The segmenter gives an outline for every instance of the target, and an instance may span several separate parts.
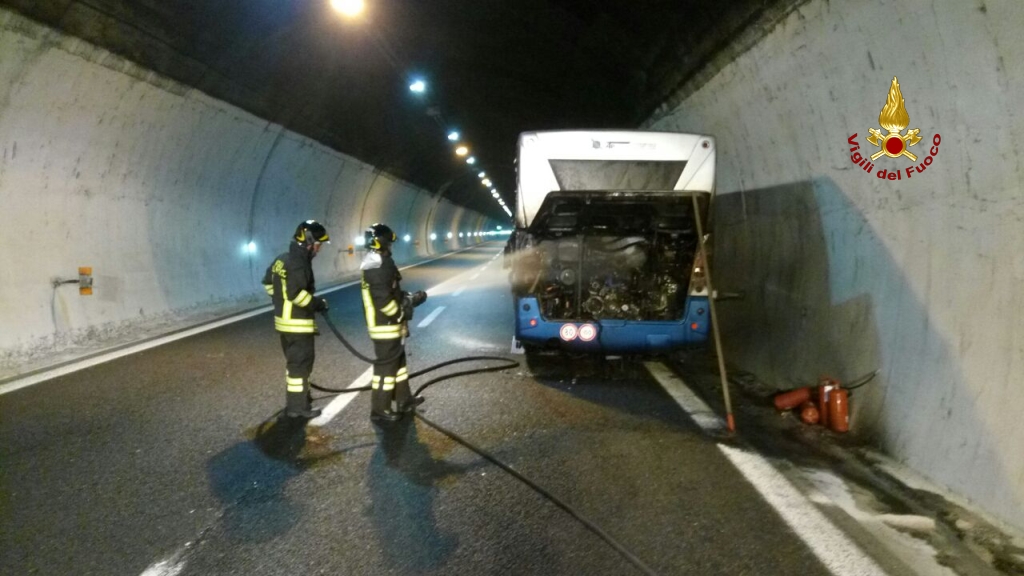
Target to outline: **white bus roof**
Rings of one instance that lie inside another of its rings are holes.
[[[715,173],[715,139],[706,135],[665,132],[633,131],[578,131],[523,132],[519,137],[517,191],[515,218],[517,228],[528,228],[548,194],[555,191],[578,190],[667,190],[714,193]]]

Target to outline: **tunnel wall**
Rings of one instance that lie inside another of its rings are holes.
[[[785,389],[813,381],[822,373],[849,379],[880,368],[879,378],[854,393],[852,427],[899,459],[1014,526],[1024,528],[1024,385],[1024,191],[1022,187],[1024,84],[1024,38],[1019,33],[1024,4],[1012,1],[839,3],[816,0],[803,5],[746,52],[727,63],[701,85],[685,86],[681,104],[647,122],[653,128],[710,133],[718,137],[718,193],[714,226],[718,288],[746,290],[747,300],[720,304],[727,360]],[[908,149],[919,159],[879,157],[870,174],[852,162],[849,139],[853,134],[862,154],[879,150],[867,142],[868,128],[876,127],[894,75],[898,77],[912,128],[920,128],[921,143]],[[879,169],[922,167],[894,182],[877,178]]]
[[[0,292],[0,363],[9,368],[65,350],[145,331],[150,328],[241,306],[267,303],[259,282],[271,258],[285,250],[298,222],[313,217],[325,223],[333,239],[313,263],[320,287],[356,276],[361,253],[354,241],[369,223],[388,222],[400,236],[394,252],[400,265],[470,245],[478,238],[459,239],[458,232],[481,230],[493,222],[354,159],[157,75],[100,49],[0,8],[0,203],[2,214],[0,263],[4,271]],[[76,278],[79,265],[94,268],[95,295],[80,297],[74,285],[52,288],[53,278]]]

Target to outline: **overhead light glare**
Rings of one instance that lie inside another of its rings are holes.
[[[476,161],[475,157],[470,157],[465,161],[469,164],[472,165],[476,163]]]
[[[456,155],[461,156],[465,156],[467,155],[469,151],[468,147],[464,146],[459,146],[455,151]]]
[[[415,93],[421,93],[425,92],[426,88],[426,83],[422,80],[417,80],[409,85],[409,90]]]
[[[454,142],[459,140],[460,135],[458,131],[451,131],[447,136],[448,140],[452,141]]]
[[[478,177],[482,179],[486,177],[486,173],[482,171],[479,174],[478,172]]]
[[[490,187],[491,185],[492,187],[492,181],[489,179],[485,178],[482,182],[484,186]]]
[[[434,241],[435,240],[437,239],[437,234],[435,233],[431,233],[430,236],[430,240]]]
[[[411,240],[411,236],[407,234],[403,237],[403,240],[406,242],[410,242]]]
[[[333,9],[338,12],[347,17],[353,17],[362,13],[365,8],[364,0],[330,0],[330,3]]]

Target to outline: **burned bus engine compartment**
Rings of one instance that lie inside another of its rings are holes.
[[[672,321],[680,319],[691,282],[701,282],[700,274],[694,274],[697,235],[690,196],[624,193],[597,197],[576,193],[548,198],[530,230],[517,231],[510,278],[515,295],[537,297],[543,317],[552,320],[605,320]]]

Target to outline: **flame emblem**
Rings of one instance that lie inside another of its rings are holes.
[[[917,156],[909,152],[907,148],[916,144],[921,140],[918,129],[909,130],[905,136],[900,134],[909,124],[909,118],[901,92],[898,79],[894,76],[888,95],[886,104],[882,109],[879,115],[879,125],[889,132],[885,136],[879,129],[869,128],[870,136],[865,138],[871,144],[882,149],[869,157],[873,161],[884,154],[892,158],[906,156],[913,161],[917,160]]]

